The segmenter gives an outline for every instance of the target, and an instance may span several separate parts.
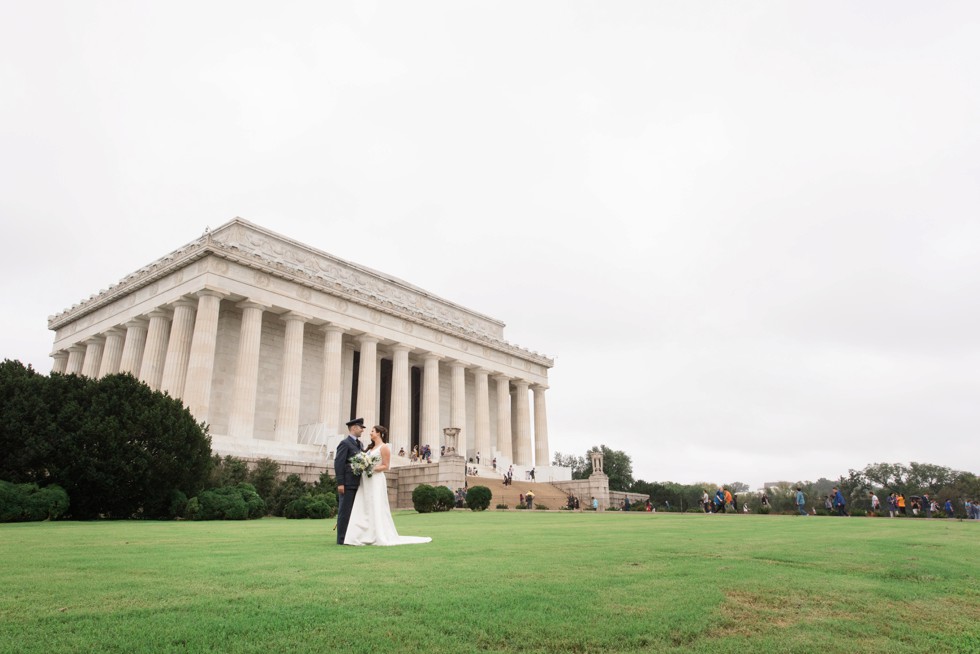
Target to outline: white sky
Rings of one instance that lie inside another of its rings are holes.
[[[3,230],[1,354],[50,371],[48,317],[237,215],[323,250],[396,276],[505,323],[508,341],[555,357],[548,408],[552,450],[578,454],[600,442],[631,454],[637,479],[688,482],[831,478],[876,461],[925,461],[980,473],[980,4],[972,2],[393,2],[389,3],[257,2],[0,2],[0,218]]]

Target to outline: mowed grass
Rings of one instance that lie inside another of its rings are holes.
[[[545,512],[456,512],[445,514],[398,513],[395,521],[402,534],[432,536],[431,544],[387,548],[334,546],[333,521],[165,522],[39,523],[0,525],[0,652],[355,652],[812,652],[827,653],[980,652],[980,523],[936,520]]]

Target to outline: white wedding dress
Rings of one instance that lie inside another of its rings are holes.
[[[349,524],[344,540],[344,544],[359,546],[365,545],[386,546],[425,543],[430,542],[432,538],[426,537],[400,536],[396,530],[392,517],[387,492],[387,485],[384,472],[376,472],[371,476],[362,475],[360,484],[353,503]],[[381,454],[376,450],[369,450],[368,455]]]

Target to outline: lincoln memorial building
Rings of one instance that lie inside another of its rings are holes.
[[[483,469],[496,457],[499,470],[513,463],[516,476],[536,465],[539,480],[550,465],[546,395],[552,359],[504,341],[504,323],[438,297],[385,274],[333,256],[237,218],[148,265],[49,320],[49,328],[55,332],[52,372],[96,377],[128,371],[151,387],[181,399],[197,419],[209,424],[215,453],[325,466],[347,421],[356,416],[389,427],[394,465],[409,465],[398,453],[427,445],[438,462],[441,447],[454,441],[443,430],[457,426],[456,451],[474,459],[479,451]]]

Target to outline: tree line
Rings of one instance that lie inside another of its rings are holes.
[[[840,488],[852,510],[862,512],[871,510],[871,494],[876,493],[884,506],[888,493],[897,492],[908,498],[927,494],[942,506],[947,498],[951,500],[958,513],[963,511],[963,500],[980,500],[980,478],[976,474],[927,463],[873,463],[860,470],[852,469],[835,480],[828,479],[784,481],[765,489],[765,496],[772,512],[795,512],[795,488],[800,487],[807,499],[807,505],[822,510],[824,498],[836,487]],[[706,481],[690,484],[671,482],[651,482],[633,478],[631,457],[625,452],[600,445],[589,449],[583,457],[554,452],[553,465],[571,468],[573,479],[587,479],[592,473],[591,453],[603,453],[603,471],[608,476],[610,489],[647,494],[658,510],[667,509],[677,511],[700,510],[703,492],[713,495],[719,484],[740,497],[740,504],[748,503],[752,512],[762,508],[762,494],[749,488],[747,484],[737,481],[719,483]]]

